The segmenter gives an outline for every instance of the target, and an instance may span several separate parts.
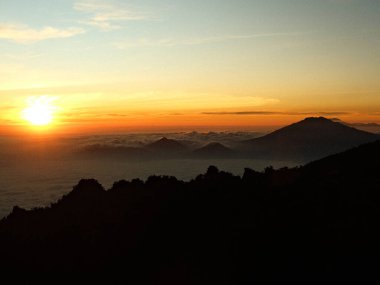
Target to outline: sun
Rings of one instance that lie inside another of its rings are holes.
[[[52,104],[55,98],[48,96],[40,96],[38,97],[32,97],[27,100],[27,107],[22,111],[22,117],[32,125],[37,126],[45,126],[51,124],[53,120],[56,107]]]

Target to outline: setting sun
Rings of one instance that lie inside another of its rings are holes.
[[[35,126],[44,126],[50,124],[52,121],[54,116],[54,112],[56,108],[52,103],[54,98],[47,96],[41,96],[39,97],[33,97],[28,100],[28,106],[22,111],[23,118],[31,124]]]

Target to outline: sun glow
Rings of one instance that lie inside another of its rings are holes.
[[[22,113],[22,117],[31,124],[35,126],[45,126],[51,124],[53,120],[56,107],[52,104],[55,98],[47,96],[41,96],[37,97],[32,97],[27,100],[28,106],[24,109]]]

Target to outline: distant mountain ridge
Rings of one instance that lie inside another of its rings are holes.
[[[167,151],[172,152],[183,151],[187,149],[187,147],[181,143],[176,140],[165,138],[167,137],[162,137],[162,138],[145,146],[145,148],[152,150],[159,151]]]
[[[274,284],[291,283],[295,280],[311,280],[310,284],[325,284],[327,278],[338,283],[379,284],[378,268],[380,264],[379,229],[380,184],[378,163],[380,159],[380,140],[310,163],[303,167],[274,169],[269,166],[263,173],[246,168],[242,177],[218,170],[215,166],[210,166],[206,172],[187,182],[168,176],[151,176],[145,181],[138,179],[116,181],[108,191],[94,179],[81,180],[71,192],[49,207],[26,210],[15,206],[10,215],[0,221],[0,264],[3,279],[11,278],[13,284],[51,283],[52,277],[59,276],[55,283],[73,280],[85,280],[90,283],[121,284],[208,284],[212,283],[223,284]]]
[[[232,157],[237,154],[231,149],[218,142],[214,142],[206,145],[193,151],[191,153],[194,157],[199,158],[227,158]]]
[[[262,137],[250,140],[244,142],[246,152],[252,157],[262,157],[280,159],[292,159],[311,160],[320,158],[325,156],[344,151],[350,148],[379,139],[378,135],[356,129],[334,121],[321,117],[311,117],[280,129]]]
[[[356,128],[360,130],[361,130],[374,133],[379,133],[380,131],[380,124],[374,123],[350,123],[340,120],[342,119],[336,118],[331,118],[332,121],[344,124],[345,125]]]
[[[349,126],[335,119],[327,119],[323,117],[311,117],[282,128],[264,136],[244,141],[239,144],[233,144],[233,148],[227,146],[218,141],[212,142],[199,147],[199,143],[185,140],[180,140],[164,137],[139,147],[110,146],[99,144],[87,146],[80,151],[87,157],[95,156],[115,158],[148,159],[180,159],[193,158],[204,159],[208,158],[223,159],[238,159],[242,158],[253,159],[284,160],[289,160],[304,163],[336,153],[341,152],[364,143],[372,142],[380,138],[378,134],[363,131]]]

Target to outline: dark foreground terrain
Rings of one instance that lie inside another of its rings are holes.
[[[272,170],[269,166],[263,174],[246,168],[243,177],[234,176],[211,166],[206,173],[189,182],[182,182],[173,177],[152,176],[146,181],[137,180],[116,182],[107,192],[96,180],[82,180],[70,193],[48,208],[27,211],[15,206],[11,214],[0,222],[0,268],[3,277],[10,277],[13,282],[48,282],[52,284],[63,282],[74,282],[114,284],[251,284],[296,282],[305,284],[340,283],[347,281],[378,284],[380,263],[380,140],[309,164],[301,168]]]

